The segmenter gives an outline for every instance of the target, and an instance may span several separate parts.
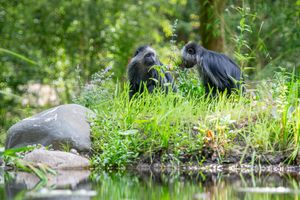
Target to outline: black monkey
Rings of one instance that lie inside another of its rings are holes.
[[[161,62],[160,62],[154,49],[147,45],[143,46],[140,46],[135,52],[134,56],[131,60],[128,65],[128,79],[130,83],[130,87],[129,98],[131,99],[135,93],[142,93],[144,89],[144,83],[148,90],[148,92],[152,93],[155,87],[161,87],[167,94],[170,89],[174,92],[176,92],[176,87],[173,81],[173,77],[169,72],[165,72],[162,68],[158,70],[154,66],[163,66]]]
[[[197,65],[198,70],[203,82],[205,88],[206,94],[210,94],[210,89],[214,96],[219,92],[224,92],[226,89],[229,96],[233,90],[241,89],[242,74],[239,67],[232,59],[225,55],[212,51],[208,50],[201,46],[193,42],[189,42],[183,47],[182,52],[182,65],[186,68],[190,68]]]

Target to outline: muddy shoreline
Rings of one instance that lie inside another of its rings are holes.
[[[155,163],[150,165],[148,164],[140,164],[135,167],[132,166],[127,169],[130,171],[136,170],[142,172],[152,171],[153,172],[162,172],[160,173],[169,172],[175,172],[173,171],[182,172],[196,172],[198,171],[210,173],[258,173],[262,172],[279,173],[300,173],[300,166],[284,165],[261,165],[237,164],[219,164],[187,165],[182,165],[178,166],[178,165]]]
[[[198,171],[213,173],[221,172],[230,173],[257,173],[261,172],[292,173],[300,173],[299,156],[291,162],[288,163],[290,156],[290,152],[273,152],[262,154],[257,154],[253,151],[249,149],[250,154],[244,155],[239,150],[235,149],[234,151],[232,150],[223,157],[221,161],[215,156],[215,152],[209,150],[203,153],[203,162],[196,161],[194,158],[184,155],[184,159],[177,163],[171,162],[161,162],[158,155],[151,159],[147,158],[143,158],[137,163],[128,167],[129,172],[130,171],[134,170],[143,171],[168,172],[175,171],[185,172]]]

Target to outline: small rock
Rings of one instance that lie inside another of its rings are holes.
[[[70,153],[77,155],[79,155],[79,154],[76,149],[72,149],[71,148]]]
[[[24,161],[31,162],[35,164],[40,164],[38,163],[44,164],[52,168],[53,169],[65,169],[63,170],[70,169],[85,169],[89,168],[90,164],[89,160],[81,156],[66,152],[58,151],[51,151],[37,149],[25,155],[23,159]]]
[[[197,200],[200,199],[208,199],[210,197],[209,193],[196,193],[195,195],[194,193],[193,199]]]

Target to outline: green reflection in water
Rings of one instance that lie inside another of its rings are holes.
[[[108,174],[104,173],[97,177],[97,181],[93,188],[97,191],[97,196],[93,199],[161,199],[165,200],[182,199],[239,199],[299,199],[299,186],[298,182],[299,178],[299,174],[287,174],[283,175],[277,174],[230,174],[226,173],[212,174],[190,173],[158,174],[146,172],[148,173],[130,174]],[[246,188],[250,189],[249,191],[239,191],[239,188]],[[281,191],[289,193],[273,193]],[[251,189],[255,189],[254,193]]]
[[[67,200],[110,199],[151,199],[155,200],[160,199],[164,200],[189,199],[218,199],[222,200],[241,199],[299,199],[299,185],[300,175],[297,173],[281,174],[277,173],[257,173],[253,174],[249,173],[205,173],[197,172],[183,173],[185,172],[162,173],[150,172],[145,172],[117,173],[116,172],[110,173],[93,174],[91,180],[81,179],[77,183],[77,185],[68,186],[64,185],[58,186],[52,185],[48,188],[56,189],[74,191],[74,194],[62,196],[49,196],[37,197],[44,192],[36,191],[35,197],[31,197],[28,199],[41,199],[54,200],[61,199]],[[34,186],[28,177],[20,174],[16,178],[9,180],[5,180],[4,184],[0,184],[0,199],[23,199],[28,193],[30,186]],[[76,196],[76,192],[81,190],[90,191],[96,191],[98,195],[91,197],[86,195]],[[279,192],[287,192],[285,193],[277,193]]]

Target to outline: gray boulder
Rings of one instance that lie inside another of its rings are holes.
[[[94,115],[92,111],[82,106],[75,104],[65,104],[67,105],[62,105],[52,108],[28,118],[25,119],[19,122],[14,125],[8,130],[8,134],[5,146],[6,149],[13,148],[23,147],[29,145],[40,144],[44,146],[52,145],[52,148],[56,150],[62,150],[63,145],[67,145],[70,147],[75,149],[80,152],[89,152],[91,147],[90,134],[90,127],[88,120]]]

